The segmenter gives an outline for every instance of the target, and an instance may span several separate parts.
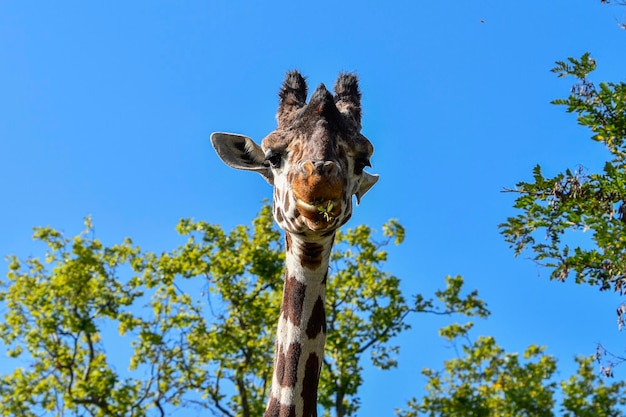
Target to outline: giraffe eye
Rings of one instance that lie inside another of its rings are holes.
[[[360,175],[363,171],[366,166],[371,167],[370,159],[366,158],[360,158],[355,160],[354,169],[355,174]]]
[[[279,152],[274,152],[270,150],[271,151],[268,151],[265,157],[265,159],[269,164],[272,168],[276,168],[280,167],[282,160],[282,156]]]

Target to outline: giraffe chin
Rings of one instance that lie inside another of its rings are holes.
[[[326,200],[319,204],[314,204],[308,203],[298,198],[296,200],[296,206],[302,217],[305,225],[312,231],[319,231],[327,229],[335,225],[337,218],[341,213],[341,200]]]

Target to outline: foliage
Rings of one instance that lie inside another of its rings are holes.
[[[485,303],[477,297],[477,291],[461,296],[463,281],[461,277],[446,277],[446,289],[435,292],[438,303],[431,299],[425,299],[420,295],[416,296],[412,306],[407,304],[400,290],[400,279],[380,270],[380,264],[387,260],[387,251],[381,250],[393,240],[399,245],[404,239],[404,230],[396,220],[390,220],[383,228],[384,242],[373,241],[371,228],[363,225],[337,234],[335,249],[331,257],[331,272],[335,272],[329,284],[327,295],[328,330],[329,335],[320,386],[320,403],[324,409],[324,416],[330,416],[332,409],[337,417],[356,414],[359,403],[356,391],[362,383],[361,370],[361,356],[368,351],[373,365],[382,369],[389,369],[397,366],[396,356],[399,351],[399,346],[389,344],[390,340],[399,333],[410,328],[405,319],[407,315],[413,312],[440,314],[462,313],[471,316],[485,317],[488,313]]]
[[[578,123],[590,129],[594,141],[604,144],[612,159],[606,162],[602,173],[589,173],[585,168],[567,169],[553,177],[545,177],[542,169],[538,164],[533,171],[533,181],[518,183],[513,191],[519,194],[514,206],[522,212],[500,225],[501,232],[518,255],[526,250],[530,250],[535,261],[551,268],[551,278],[563,281],[573,275],[577,283],[585,283],[603,290],[612,289],[624,294],[626,279],[626,149],[626,83],[593,83],[588,77],[596,67],[596,62],[587,52],[579,59],[569,58],[567,62],[559,61],[553,70],[559,77],[572,76],[576,79],[568,98],[554,100],[553,104],[566,106],[566,111],[577,114]]]
[[[134,416],[163,415],[185,408],[208,408],[214,415],[247,417],[262,415],[271,379],[272,349],[281,296],[284,254],[279,232],[273,224],[270,207],[265,203],[251,227],[239,226],[226,233],[220,226],[183,219],[176,229],[187,241],[174,250],[159,255],[143,251],[128,239],[120,244],[108,247],[95,238],[91,219],[86,219],[85,230],[71,239],[49,227],[37,228],[33,237],[47,246],[45,257],[22,260],[11,256],[6,280],[0,283],[0,301],[3,305],[4,319],[0,324],[0,337],[12,359],[12,371],[0,378],[0,415],[40,416],[47,415]],[[327,296],[328,337],[325,364],[320,384],[320,401],[325,415],[350,416],[357,412],[364,354],[380,369],[395,368],[398,349],[391,339],[409,327],[405,320],[411,312],[446,314],[457,312],[486,317],[488,310],[475,291],[462,295],[462,278],[447,278],[446,288],[437,292],[434,300],[418,295],[409,304],[399,289],[400,279],[382,270],[388,255],[384,248],[392,242],[401,244],[405,229],[393,219],[383,226],[383,240],[376,241],[372,230],[364,225],[339,233],[333,254]]]
[[[626,85],[622,83],[592,83],[587,76],[596,68],[596,62],[587,53],[579,59],[569,58],[567,62],[558,62],[553,70],[559,77],[572,76],[577,79],[568,98],[555,100],[553,104],[566,106],[568,112],[577,114],[578,124],[588,127],[593,133],[592,139],[605,145],[612,159],[605,163],[603,173],[588,173],[585,168],[569,169],[548,179],[538,164],[533,171],[533,181],[518,183],[515,189],[506,191],[519,193],[514,206],[522,212],[499,226],[502,233],[518,255],[529,250],[535,261],[551,268],[551,278],[564,280],[573,275],[578,283],[586,283],[604,290],[611,288],[625,293],[626,263],[626,152],[624,145],[626,134]],[[546,354],[543,347],[531,345],[522,354],[508,353],[491,337],[480,337],[472,343],[467,336],[472,323],[456,324],[441,329],[440,334],[458,346],[461,340],[462,356],[444,362],[443,370],[424,369],[423,373],[428,381],[424,398],[410,400],[407,410],[398,410],[399,417],[434,416],[578,416],[624,416],[626,385],[623,381],[606,384],[594,368],[593,361],[602,359],[606,352],[601,352],[595,357],[577,357],[578,372],[568,379],[558,380],[557,359]],[[623,325],[626,307],[617,310]],[[612,366],[600,368],[604,374],[610,375]]]
[[[626,415],[621,410],[626,403],[626,384],[622,381],[606,385],[593,370],[592,357],[576,359],[579,365],[577,374],[558,383],[554,379],[557,368],[556,358],[544,353],[544,347],[530,345],[521,356],[516,353],[507,353],[498,345],[493,337],[480,337],[474,342],[469,341],[467,333],[471,325],[450,327],[442,329],[442,335],[452,341],[464,340],[462,347],[463,356],[445,362],[443,371],[426,369],[422,372],[428,380],[427,393],[420,401],[414,398],[408,404],[408,409],[396,412],[399,417],[416,417],[420,415],[435,417],[460,416],[483,417],[545,417],[554,416],[556,401],[560,398],[559,415],[565,417],[616,417]]]

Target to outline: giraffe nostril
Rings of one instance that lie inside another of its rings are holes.
[[[321,172],[325,175],[334,175],[338,172],[338,168],[336,163],[332,161],[325,161],[322,166],[321,168]]]

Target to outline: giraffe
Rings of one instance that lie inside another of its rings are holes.
[[[326,334],[325,293],[330,254],[336,230],[348,221],[352,213],[352,198],[354,194],[358,205],[363,195],[378,181],[378,175],[371,175],[363,169],[370,165],[373,147],[369,140],[361,134],[361,95],[356,74],[339,74],[334,87],[334,96],[321,83],[306,104],[307,87],[304,77],[296,70],[287,73],[279,93],[279,105],[277,115],[277,128],[263,139],[260,146],[246,136],[218,132],[211,134],[211,142],[221,160],[233,168],[259,172],[273,188],[273,215],[277,223],[285,232],[285,277],[282,302],[277,328],[271,388],[264,417],[317,417],[317,392],[324,352]]]

